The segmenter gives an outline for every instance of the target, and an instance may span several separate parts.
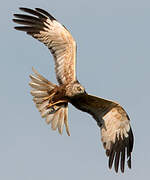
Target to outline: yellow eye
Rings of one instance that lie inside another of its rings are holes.
[[[81,87],[77,87],[78,92],[79,91],[82,91]]]

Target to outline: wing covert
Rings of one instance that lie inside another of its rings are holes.
[[[111,101],[97,97],[86,94],[81,96],[76,97],[71,100],[72,105],[79,109],[92,115],[93,117],[97,122],[97,123],[101,130],[101,139],[104,147],[106,151],[106,154],[109,158],[109,168],[111,168],[114,162],[115,171],[118,172],[119,165],[122,172],[124,172],[125,162],[126,155],[127,159],[128,167],[131,168],[131,154],[133,146],[133,142],[134,140],[132,131],[130,125],[130,121],[128,116],[124,109],[118,104],[112,101]]]
[[[127,163],[129,168],[131,168],[131,155],[133,147],[133,135],[132,130],[130,126],[130,122],[128,116],[122,107],[118,105],[105,114],[102,118],[104,120],[104,124],[101,127],[101,139],[103,143],[103,145],[106,150],[106,154],[109,158],[109,168],[112,168],[112,166],[114,163],[115,171],[118,172],[119,165],[120,163],[120,168],[122,172],[124,172],[125,162],[125,156],[127,156]]]

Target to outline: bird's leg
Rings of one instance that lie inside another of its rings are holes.
[[[62,103],[67,103],[69,101],[65,100],[59,100],[53,103],[48,104],[46,107],[49,108],[52,106]]]
[[[48,96],[43,98],[44,101],[52,98],[52,96],[56,93],[54,92]]]
[[[56,94],[58,89],[57,86],[56,87],[49,92],[48,91],[49,95],[50,96],[43,97],[43,99],[44,101],[50,99],[48,100],[52,100],[53,96]]]
[[[49,104],[45,107],[49,108],[55,105],[61,104],[68,103],[68,101],[62,97],[64,96],[63,93],[62,88],[60,88],[56,86],[53,90],[49,92],[49,96],[43,98],[43,100],[49,100]]]

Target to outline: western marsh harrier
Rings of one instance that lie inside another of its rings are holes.
[[[131,168],[131,154],[133,147],[133,134],[131,129],[129,117],[125,111],[118,103],[93,96],[88,94],[83,87],[78,81],[76,77],[76,43],[75,41],[67,29],[62,25],[51,15],[43,9],[37,8],[34,10],[26,8],[20,8],[20,10],[28,14],[13,14],[16,18],[12,20],[16,23],[23,25],[15,27],[15,29],[21,31],[25,31],[29,35],[40,41],[46,45],[52,54],[55,62],[55,67],[56,77],[58,81],[59,85],[56,85],[49,81],[40,74],[33,68],[33,75],[30,75],[31,81],[29,84],[32,88],[31,93],[34,102],[40,113],[42,117],[46,119],[47,124],[51,124],[52,129],[54,130],[58,129],[59,133],[62,134],[64,124],[65,125],[67,134],[70,135],[68,124],[68,103],[70,103],[78,109],[82,111],[86,112],[92,115],[95,120],[96,120],[101,132],[101,139],[104,147],[106,151],[106,154],[109,158],[109,167],[110,169],[114,163],[115,171],[118,172],[119,165],[122,172],[124,172],[125,160],[125,156],[127,156],[127,163],[129,168]]]

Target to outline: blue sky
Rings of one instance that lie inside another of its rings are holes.
[[[84,179],[88,180],[95,179],[134,179],[139,180],[142,178],[149,179],[149,168],[150,156],[149,130],[150,124],[149,116],[150,88],[150,5],[150,1],[142,0],[95,0],[91,1],[81,0],[62,0],[64,1],[57,0],[53,1],[49,0],[24,1],[14,0],[10,1],[6,0],[1,3],[0,9],[1,21],[0,19],[1,35],[0,52],[1,61],[0,80],[1,84],[0,97],[1,102],[0,149],[0,179],[7,180],[39,180],[44,179],[63,180],[70,179],[74,180],[79,179]],[[71,134],[68,138],[64,130],[62,137],[48,126],[47,126],[32,102],[32,98],[30,94],[30,88],[28,84],[32,66],[33,66],[50,80],[56,83],[53,60],[48,50],[44,45],[28,36],[24,33],[13,30],[14,24],[11,20],[13,17],[13,13],[18,13],[21,6],[30,8],[39,7],[45,9],[69,29],[77,43],[77,75],[79,80],[90,94],[117,101],[125,108],[131,119],[131,123],[135,138],[134,149],[132,159],[132,170],[128,170],[127,166],[124,174],[118,173],[108,169],[108,160],[106,156],[100,140],[100,131],[92,117],[85,113],[79,111],[70,105],[69,108],[69,123]]]

